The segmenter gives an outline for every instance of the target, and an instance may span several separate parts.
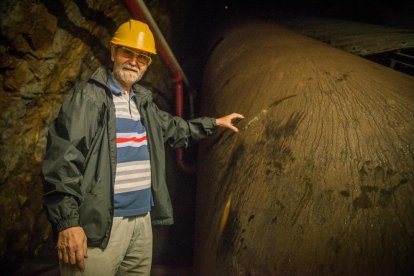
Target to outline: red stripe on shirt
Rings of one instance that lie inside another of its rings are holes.
[[[117,138],[116,141],[117,143],[134,142],[141,142],[147,140],[147,136],[142,136],[144,137],[138,137],[140,138],[135,137],[121,138]]]

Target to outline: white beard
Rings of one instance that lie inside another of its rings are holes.
[[[116,79],[120,80],[122,82],[128,86],[131,86],[142,78],[143,74],[146,71],[140,70],[140,68],[139,67],[126,64],[123,65],[116,62],[114,64],[113,73]],[[135,71],[133,71],[125,69],[125,68],[129,68],[133,70]]]

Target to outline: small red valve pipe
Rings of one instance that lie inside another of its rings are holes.
[[[156,48],[161,59],[168,69],[170,74],[171,81],[175,84],[176,102],[176,116],[183,117],[183,82],[189,87],[189,82],[165,39],[145,4],[143,0],[125,0],[126,6],[134,17],[147,23],[152,31],[153,31],[157,46]],[[183,171],[189,173],[193,173],[197,170],[195,165],[190,166],[185,163],[184,149],[180,148],[176,150],[176,158],[177,166]],[[192,111],[192,106],[189,107]]]

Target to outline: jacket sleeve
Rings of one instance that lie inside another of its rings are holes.
[[[164,142],[175,148],[183,147],[187,147],[191,141],[198,141],[206,137],[212,133],[216,127],[216,119],[209,117],[202,117],[194,119],[189,120],[185,120],[177,116],[173,116],[167,112],[160,110],[153,102],[152,104],[156,112],[156,118],[158,122],[162,127]]]
[[[84,162],[96,128],[97,108],[93,101],[84,96],[82,91],[77,91],[75,88],[66,95],[58,116],[49,128],[47,145],[42,170],[44,178],[44,204],[46,208],[48,218],[55,230],[60,231],[73,226],[79,226],[79,206],[82,201],[82,183]]]

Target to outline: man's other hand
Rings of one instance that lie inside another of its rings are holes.
[[[239,130],[233,124],[234,122],[244,118],[244,116],[240,114],[236,113],[233,113],[220,118],[217,118],[216,120],[216,124],[219,126],[226,127],[234,131],[234,132],[238,132]]]
[[[57,245],[58,256],[61,261],[65,264],[70,264],[74,265],[76,264],[80,271],[83,272],[85,268],[84,260],[87,256],[87,240],[86,236],[82,227],[72,227],[61,231],[59,233]]]

